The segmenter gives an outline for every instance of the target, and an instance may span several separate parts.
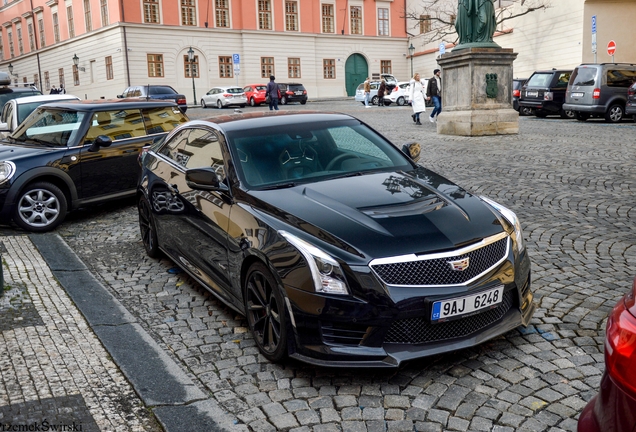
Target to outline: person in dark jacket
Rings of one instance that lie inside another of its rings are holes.
[[[436,116],[442,111],[441,100],[441,94],[442,88],[441,84],[440,69],[435,69],[433,77],[429,79],[426,92],[426,100],[432,100],[434,104],[434,109],[429,117],[430,122],[436,122]]]
[[[379,108],[384,106],[384,96],[386,89],[386,83],[384,79],[382,79],[381,83],[378,89],[377,95],[378,99],[378,104]]]
[[[280,91],[278,86],[275,80],[275,76],[271,74],[270,80],[267,86],[266,91],[266,97],[269,96],[269,110],[279,110],[278,105],[279,100],[280,96]]]

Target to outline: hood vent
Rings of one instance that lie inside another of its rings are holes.
[[[440,209],[446,206],[447,202],[438,196],[434,196],[429,198],[410,202],[409,203],[386,206],[360,209],[359,210],[366,215],[372,218],[380,218],[401,217],[432,212]]]

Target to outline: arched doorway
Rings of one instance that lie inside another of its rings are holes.
[[[353,54],[347,58],[345,66],[345,82],[347,94],[349,96],[354,96],[358,85],[364,82],[364,81],[368,75],[368,64],[365,58],[360,54]]]

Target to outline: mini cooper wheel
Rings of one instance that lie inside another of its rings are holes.
[[[141,196],[138,202],[139,223],[141,236],[144,247],[148,256],[152,258],[158,258],[161,254],[158,244],[158,240],[156,228],[150,205],[145,197]]]
[[[249,327],[260,350],[265,357],[272,361],[279,361],[287,355],[287,340],[286,311],[282,295],[274,278],[266,267],[261,263],[256,263],[250,267],[246,279],[244,291],[245,310]]]
[[[18,199],[13,218],[16,224],[26,230],[34,232],[44,232],[52,230],[60,224],[65,218],[67,211],[67,199],[63,192],[55,185],[47,182],[37,182],[27,186],[21,193]]]
[[[217,100],[217,107],[218,109],[222,109],[223,108],[223,104],[222,104],[221,100]]]

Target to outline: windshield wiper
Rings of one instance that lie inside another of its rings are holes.
[[[296,186],[296,183],[292,182],[288,182],[290,183],[283,183],[269,186],[261,188],[260,190],[270,190],[279,189],[290,188]]]
[[[359,171],[355,172],[352,172],[344,174],[331,177],[327,178],[330,179],[337,179],[346,178],[350,177],[361,176],[370,171],[368,171],[362,172],[364,171]]]

